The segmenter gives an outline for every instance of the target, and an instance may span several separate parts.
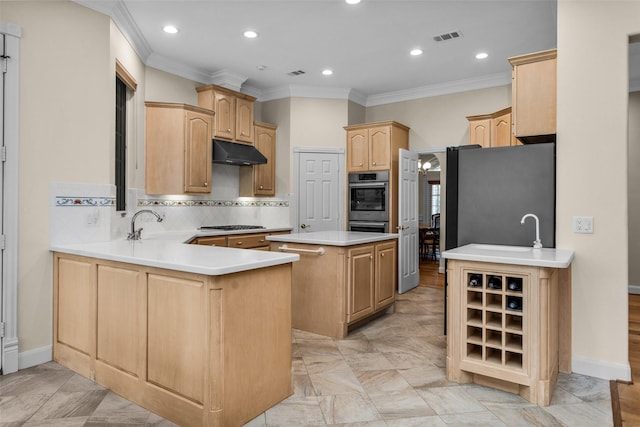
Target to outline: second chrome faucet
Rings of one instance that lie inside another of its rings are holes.
[[[531,217],[535,219],[536,225],[536,239],[533,243],[533,247],[534,249],[538,249],[542,248],[542,244],[540,239],[539,224],[539,219],[535,214],[529,213],[523,216],[521,220],[521,224],[524,224],[525,220],[527,217]]]

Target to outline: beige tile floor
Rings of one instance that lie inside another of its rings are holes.
[[[476,385],[450,383],[445,378],[445,338],[443,334],[443,311],[442,290],[418,288],[398,297],[396,312],[378,319],[352,332],[346,340],[334,340],[294,329],[293,358],[294,394],[248,423],[248,427],[280,426],[421,427],[474,426],[551,426],[600,427],[612,425],[609,385],[607,381],[576,374],[568,375],[561,374],[550,407],[538,407],[515,395]],[[55,363],[52,362],[0,378],[0,426],[125,426],[129,425],[168,426],[174,425]]]

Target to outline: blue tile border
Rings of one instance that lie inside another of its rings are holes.
[[[138,207],[149,206],[178,207],[261,207],[289,207],[289,202],[281,200],[271,201],[252,201],[222,200],[172,200],[150,199],[138,199]]]
[[[115,206],[115,197],[76,197],[60,196],[56,196],[56,206],[65,207],[73,206],[74,207],[106,207]]]

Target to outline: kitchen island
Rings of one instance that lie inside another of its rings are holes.
[[[54,330],[53,359],[60,363],[150,410],[182,426],[241,426],[291,394],[291,267],[299,255],[186,244],[176,235],[136,241],[115,241],[96,243],[52,246],[54,261]]]
[[[292,324],[294,328],[338,339],[346,337],[349,330],[393,308],[395,303],[395,292],[397,285],[397,234],[332,231],[300,233],[267,236],[267,240],[271,241],[271,252],[277,251],[300,254],[300,261],[292,266]]]
[[[494,245],[471,244],[443,252],[442,256],[447,259],[447,337],[447,380],[459,382],[473,382],[519,394],[531,402],[540,405],[549,405],[559,372],[571,373],[571,263],[575,254],[571,250]]]

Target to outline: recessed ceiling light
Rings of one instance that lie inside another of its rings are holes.
[[[252,30],[248,30],[243,33],[246,38],[256,38],[258,35],[258,33]]]
[[[416,48],[417,49],[413,49],[410,51],[410,55],[414,56],[418,56],[422,54],[423,53],[422,49]]]
[[[322,71],[322,74],[326,76],[329,76],[333,74],[333,71],[329,69],[326,69]]]
[[[357,4],[361,2],[361,0],[345,0],[346,3],[352,5],[353,5]]]
[[[478,59],[484,59],[488,57],[488,54],[484,52],[483,52],[476,54],[475,58]]]
[[[171,25],[167,25],[163,27],[163,31],[170,34],[174,34],[178,32],[178,30],[175,26]]]

